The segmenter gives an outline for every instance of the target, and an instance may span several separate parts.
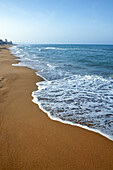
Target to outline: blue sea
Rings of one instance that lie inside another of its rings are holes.
[[[39,106],[51,119],[59,121],[63,123],[70,124],[74,126],[79,126],[84,128],[101,134],[112,140],[113,140],[113,45],[77,45],[67,44],[69,45],[61,44],[57,45],[55,44],[37,45],[37,44],[22,45],[18,45],[11,47],[11,52],[16,56],[19,63],[13,66],[25,66],[30,68],[36,71],[36,74],[41,76],[44,80],[44,81],[37,83],[37,91],[32,92],[33,102],[38,104]]]

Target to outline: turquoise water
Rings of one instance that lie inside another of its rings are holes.
[[[12,52],[15,56],[20,57],[18,66],[26,66],[36,70],[36,74],[42,76],[45,81],[38,83],[38,90],[32,93],[33,101],[39,105],[41,109],[45,111],[51,119],[57,120],[61,122],[83,127],[90,130],[100,133],[109,138],[113,141],[113,78],[113,45],[57,45],[49,45],[18,45],[11,48]]]

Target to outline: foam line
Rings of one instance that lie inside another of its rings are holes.
[[[79,124],[70,122],[70,121],[59,119],[61,118],[58,118],[51,116],[50,112],[49,112],[42,108],[41,104],[38,102],[38,99],[37,101],[32,91],[32,97],[33,97],[32,101],[36,104],[38,104],[39,108],[48,115],[48,117],[52,120],[60,122],[64,124],[66,124],[79,127],[85,129],[99,134],[107,138],[112,141],[113,141],[113,137],[109,135],[107,135],[99,131],[100,130],[90,128],[84,125]]]

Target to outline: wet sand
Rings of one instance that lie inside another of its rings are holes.
[[[28,68],[22,67],[13,67],[11,63],[17,63],[14,56],[10,52],[7,47],[0,47],[0,170],[53,170],[77,170],[81,169],[88,170],[102,170],[113,169],[113,142],[106,138],[98,134],[86,130],[78,127],[74,127],[70,125],[66,125],[55,121],[50,120],[47,115],[38,108],[38,106],[32,102],[31,92],[37,89],[36,82],[43,80],[40,77],[36,76],[34,71]]]

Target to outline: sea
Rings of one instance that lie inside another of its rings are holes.
[[[14,46],[10,48],[11,52],[17,57],[18,64],[13,64],[13,66],[25,66],[35,70],[36,74],[37,75],[42,77],[44,81],[37,83],[37,90],[32,92],[33,102],[39,105],[40,109],[41,109],[48,115],[50,119],[62,122],[74,126],[78,126],[100,134],[108,138],[113,141],[113,45],[94,45],[60,44],[20,44]]]

